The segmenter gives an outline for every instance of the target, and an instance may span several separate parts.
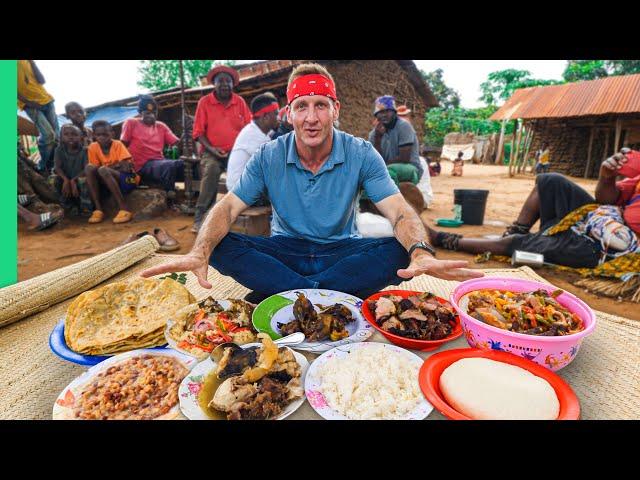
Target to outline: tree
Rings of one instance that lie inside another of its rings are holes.
[[[562,82],[554,80],[547,80],[531,78],[531,73],[526,70],[507,69],[490,73],[487,80],[480,85],[482,93],[480,100],[489,106],[495,105],[500,101],[504,101],[508,99],[516,89],[536,86],[540,86],[557,84]]]
[[[474,109],[454,108],[434,108],[428,111],[425,116],[425,121],[426,133],[423,141],[428,145],[439,146],[443,144],[445,135],[451,132],[471,132],[477,135],[487,135],[493,133],[500,133],[501,123],[487,119],[497,110],[497,106],[488,106]],[[512,133],[513,129],[513,125],[510,121],[506,127],[506,134]]]
[[[572,82],[582,80],[592,80],[609,76],[635,74],[640,73],[640,60],[569,60],[566,68],[563,74],[563,78],[568,82]]]
[[[573,82],[581,80],[591,80],[608,76],[609,74],[604,60],[569,60],[563,73],[563,77],[566,82]]]
[[[428,73],[421,70],[420,71],[423,78],[427,83],[442,108],[447,109],[454,108],[458,108],[460,104],[460,98],[458,92],[446,85],[443,79],[443,69],[438,69]]]
[[[612,75],[622,75],[635,74],[640,73],[640,60],[605,60],[607,66],[610,70]]]
[[[137,84],[150,90],[163,90],[179,86],[180,84],[179,60],[142,60],[138,70],[141,77]],[[210,60],[183,60],[183,65],[185,80],[185,87],[194,87],[200,85],[200,77],[205,76],[214,65],[223,64],[229,66],[234,66],[237,62],[233,60],[216,61]]]

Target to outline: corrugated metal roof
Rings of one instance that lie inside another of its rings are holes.
[[[498,120],[522,118],[527,119],[573,117],[580,116],[631,113],[640,113],[640,74],[621,76],[614,76],[595,80],[540,87],[533,87],[516,90],[503,106],[490,117],[491,120]]]

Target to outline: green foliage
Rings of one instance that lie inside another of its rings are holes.
[[[138,70],[140,77],[138,84],[152,91],[172,88],[180,85],[180,73],[178,60],[142,60]],[[214,64],[214,60],[183,60],[183,65],[185,80],[185,87],[194,87],[200,85],[200,77],[207,74]]]
[[[564,81],[573,82],[581,80],[591,80],[608,76],[608,72],[604,60],[569,60],[563,74]]]
[[[585,80],[592,80],[609,76],[635,74],[640,72],[640,60],[569,60],[566,68],[563,74],[564,81],[571,82]]]
[[[443,69],[438,69],[428,73],[421,70],[420,71],[423,78],[429,86],[434,95],[437,99],[441,107],[445,109],[458,108],[460,104],[460,98],[458,92],[446,85],[443,79]]]
[[[610,75],[622,75],[635,74],[640,73],[640,60],[605,60],[607,67],[610,71]]]
[[[560,81],[553,80],[533,79],[530,72],[526,70],[507,69],[490,73],[487,80],[480,85],[482,93],[480,100],[490,106],[496,105],[500,101],[504,101],[508,99],[516,89],[537,86],[551,85],[561,83]]]
[[[489,106],[474,109],[454,108],[449,109],[441,108],[435,108],[428,111],[425,116],[425,121],[426,133],[423,141],[428,145],[439,146],[443,144],[445,135],[451,132],[471,132],[477,135],[486,135],[494,133],[499,133],[501,126],[500,122],[487,120],[498,108],[494,106]],[[513,132],[513,122],[509,122],[504,130],[508,134]]]
[[[186,279],[186,273],[182,273],[178,275],[178,274],[174,272],[169,275],[164,276],[158,278],[161,279],[169,278],[182,284],[185,285],[187,280]]]

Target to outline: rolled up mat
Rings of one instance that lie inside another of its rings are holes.
[[[160,246],[156,239],[150,235],[146,235],[140,239],[85,260],[38,276],[28,280],[0,289],[0,327],[4,326],[46,309],[58,303],[83,292],[104,281],[157,251]]]

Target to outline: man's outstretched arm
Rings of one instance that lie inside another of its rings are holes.
[[[407,251],[416,243],[422,241],[429,243],[428,235],[421,220],[416,212],[406,201],[402,195],[398,193],[390,196],[375,204],[379,211],[392,223],[395,236]],[[468,261],[439,260],[423,249],[415,249],[411,256],[409,267],[397,271],[398,276],[408,279],[421,274],[426,274],[443,279],[463,281],[468,279],[481,277],[484,275],[481,271],[464,268],[468,265]]]
[[[148,277],[164,273],[192,271],[203,288],[211,289],[212,285],[207,281],[208,261],[210,256],[214,249],[228,233],[231,226],[237,218],[248,206],[230,191],[224,198],[213,207],[205,219],[200,229],[194,245],[189,253],[178,257],[174,260],[145,270],[141,273],[141,277]]]

